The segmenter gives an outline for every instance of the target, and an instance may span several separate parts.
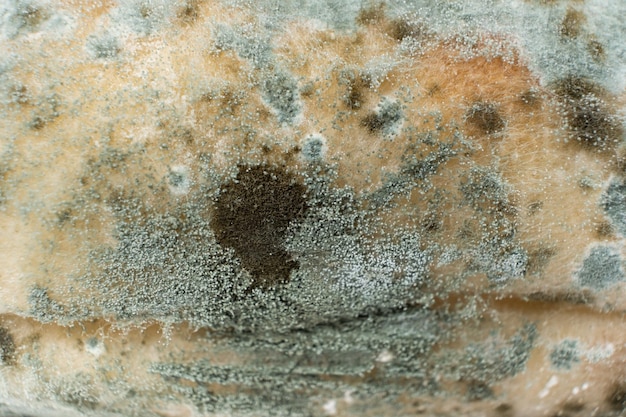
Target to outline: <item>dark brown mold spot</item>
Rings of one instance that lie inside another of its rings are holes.
[[[18,10],[17,16],[22,24],[27,27],[32,28],[38,26],[42,21],[46,19],[46,13],[39,7],[34,4],[28,4]]]
[[[610,110],[603,98],[609,94],[600,86],[582,77],[571,76],[558,81],[555,85],[555,91],[564,106],[564,114],[569,128],[575,138],[583,145],[599,148],[603,148],[620,141],[622,133],[622,129],[617,117]]]
[[[16,104],[23,105],[29,103],[29,94],[27,89],[24,85],[18,84],[14,84],[9,89],[9,94],[10,102]]]
[[[43,129],[47,122],[44,117],[39,116],[35,116],[29,123],[29,127],[34,130],[39,130]]]
[[[608,395],[606,401],[611,408],[616,411],[626,411],[626,381],[615,383],[610,390]]]
[[[578,413],[584,410],[585,406],[585,405],[582,401],[578,400],[569,400],[571,401],[566,401],[563,405],[563,411],[566,413],[574,413],[572,414]]]
[[[177,16],[181,21],[181,22],[189,25],[194,23],[197,19],[199,15],[199,0],[187,0],[181,5],[177,11]]]
[[[393,126],[403,118],[401,106],[398,102],[383,102],[377,111],[373,111],[369,113],[363,118],[361,120],[361,125],[367,129],[369,133],[388,133]]]
[[[242,265],[252,276],[255,287],[267,287],[287,281],[292,270],[298,268],[298,264],[284,248],[283,243],[289,225],[303,217],[307,209],[305,197],[306,189],[294,176],[278,168],[264,165],[257,166],[240,166],[236,179],[222,186],[216,203],[211,225],[215,232],[217,240],[221,245],[232,248],[240,260]]]
[[[466,112],[466,121],[484,134],[488,135],[497,133],[501,131],[505,128],[505,122],[500,113],[498,108],[499,107],[492,103],[482,102],[477,102]]]
[[[438,84],[434,84],[426,90],[428,91],[426,92],[427,96],[431,97],[441,92],[442,89],[440,85]]]
[[[356,23],[363,25],[369,25],[381,22],[385,17],[385,3],[371,3],[367,6],[360,10],[356,18]]]
[[[423,229],[428,232],[436,232],[442,229],[443,225],[443,221],[440,213],[436,211],[429,211],[423,216],[421,224]]]
[[[594,60],[599,61],[603,61],[605,57],[605,49],[601,42],[597,40],[593,39],[588,42],[587,49],[589,53],[593,58]]]
[[[555,91],[559,97],[575,100],[580,100],[589,95],[598,95],[603,93],[603,89],[595,83],[583,77],[573,76],[569,76],[556,82],[555,87]]]
[[[315,92],[315,85],[313,82],[309,82],[305,84],[304,84],[300,90],[300,96],[304,98],[308,98],[312,97]]]
[[[556,254],[556,250],[552,247],[546,246],[542,244],[537,245],[539,246],[533,248],[528,251],[528,255],[527,274],[536,274],[542,271],[547,265],[550,261],[552,257]]]
[[[400,42],[407,38],[419,39],[425,36],[426,32],[423,26],[416,22],[410,21],[404,18],[399,18],[391,21],[388,26],[387,34],[395,40]]]
[[[513,407],[511,404],[505,403],[500,403],[495,409],[496,415],[503,417],[508,417],[513,415]]]
[[[571,8],[568,8],[559,28],[559,33],[562,37],[567,38],[574,38],[580,35],[582,31],[582,27],[585,22],[585,15],[581,12]]]
[[[370,133],[374,133],[378,132],[382,130],[384,126],[384,120],[381,119],[377,113],[373,112],[365,116],[361,121],[361,125],[367,129]]]
[[[573,130],[577,139],[582,142],[589,145],[603,147],[618,140],[620,135],[620,128],[614,115],[607,112],[602,103],[592,99],[588,102],[577,103],[571,110],[568,116],[569,127]]]
[[[352,110],[356,110],[362,107],[365,102],[367,98],[366,93],[369,87],[369,83],[359,74],[353,74],[347,79],[346,86],[347,84],[346,93],[343,99],[345,105]]]
[[[606,238],[614,236],[614,232],[615,232],[613,225],[608,221],[602,221],[598,223],[597,222],[595,229],[598,236],[602,238]]]
[[[15,358],[15,346],[14,339],[6,328],[0,326],[0,364],[9,365],[13,365]]]

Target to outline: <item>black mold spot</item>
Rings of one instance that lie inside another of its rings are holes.
[[[581,77],[569,76],[555,83],[555,91],[564,106],[564,114],[569,128],[574,137],[583,144],[594,147],[603,148],[610,144],[618,142],[622,135],[622,129],[617,118],[609,109],[602,97],[608,94],[603,88],[587,79]]]
[[[622,260],[618,252],[613,248],[606,246],[598,246],[593,248],[590,254],[585,259],[581,268],[577,273],[578,282],[580,286],[587,287],[598,290],[604,289],[619,282],[626,280],[622,266]]]
[[[380,106],[379,110],[370,113],[361,120],[361,125],[367,129],[371,133],[377,133],[381,132],[387,134],[391,133],[393,128],[402,118],[402,111],[400,103],[389,101],[383,101]]]
[[[224,185],[216,202],[214,216],[211,221],[218,242],[224,246],[232,248],[240,259],[243,267],[253,276],[254,285],[264,287],[287,281],[292,270],[299,266],[283,248],[283,244],[289,224],[302,218],[308,208],[305,198],[306,188],[291,175],[277,168],[265,166],[246,167],[242,166],[236,179]]]
[[[606,399],[606,401],[611,408],[616,411],[626,411],[626,382],[622,381],[623,382],[616,383],[611,389]]]
[[[498,107],[493,103],[479,102],[475,102],[466,113],[466,122],[467,122],[475,127],[483,133],[488,135],[500,132],[505,128],[505,122],[501,115],[500,115]]]
[[[554,368],[562,370],[570,370],[573,364],[580,362],[578,347],[578,344],[576,340],[565,340],[553,348],[550,354],[550,362]]]
[[[9,365],[13,365],[15,358],[15,352],[16,350],[14,340],[12,336],[6,328],[0,326],[0,364]]]
[[[580,35],[582,30],[582,26],[585,22],[585,15],[581,12],[571,8],[568,8],[559,28],[559,33],[562,37],[567,38],[574,38]]]

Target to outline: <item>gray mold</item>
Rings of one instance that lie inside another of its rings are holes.
[[[584,260],[581,267],[575,274],[579,285],[585,287],[589,287],[596,290],[602,290],[626,280],[622,263],[623,261],[619,253],[615,248],[608,246],[595,246]]]
[[[601,205],[616,231],[623,236],[626,236],[626,183],[624,180],[614,179],[609,185],[609,186],[602,196]]]
[[[574,364],[580,362],[580,355],[578,347],[578,343],[576,340],[566,339],[554,347],[550,353],[549,358],[553,367],[560,370],[570,370]]]

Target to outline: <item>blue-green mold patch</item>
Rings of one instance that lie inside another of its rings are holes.
[[[594,247],[583,262],[582,266],[575,274],[579,285],[583,287],[587,287],[598,290],[602,290],[626,280],[623,265],[623,260],[618,251],[612,247],[603,245]]]

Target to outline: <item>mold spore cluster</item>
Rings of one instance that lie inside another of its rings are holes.
[[[616,147],[623,139],[623,130],[619,120],[603,97],[607,95],[606,90],[589,80],[582,77],[570,76],[555,82],[555,91],[564,106],[563,111],[567,126],[575,140],[584,145],[601,149]]]

